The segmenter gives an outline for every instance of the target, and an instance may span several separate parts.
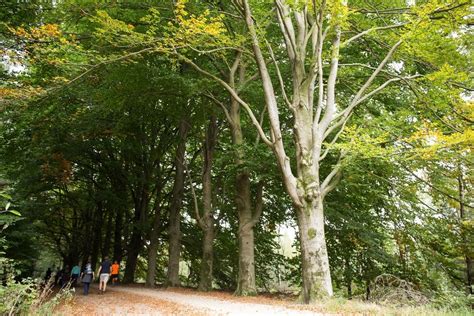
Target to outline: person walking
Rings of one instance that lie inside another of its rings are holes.
[[[77,281],[79,277],[81,270],[79,265],[77,264],[75,265],[74,265],[71,271],[71,285],[72,287],[76,287],[77,283]]]
[[[62,271],[61,277],[60,281],[61,289],[63,289],[67,287],[70,280],[70,276],[69,267],[67,264],[64,269]]]
[[[83,286],[83,293],[84,295],[88,295],[90,284],[93,281],[94,277],[94,273],[89,259],[88,262],[85,267],[85,268],[81,274],[81,279]]]
[[[111,271],[111,263],[106,255],[103,261],[100,266],[98,274],[99,274],[99,294],[104,293],[105,293],[106,289],[107,283],[109,279]]]
[[[120,267],[118,263],[118,261],[114,261],[114,262],[111,267],[111,275],[112,285],[114,285],[115,286],[117,281],[119,280],[119,271]]]
[[[48,285],[48,283],[50,280],[52,275],[52,271],[51,267],[49,267],[46,272],[44,280],[46,285],[47,283]]]

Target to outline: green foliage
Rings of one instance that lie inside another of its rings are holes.
[[[145,278],[147,247],[157,204],[162,212],[156,281],[164,281],[167,256],[167,230],[178,122],[185,117],[191,126],[186,156],[193,179],[186,182],[182,224],[183,258],[191,270],[185,284],[198,284],[202,231],[195,223],[190,184],[200,198],[203,190],[199,180],[203,161],[200,151],[207,118],[210,113],[218,115],[219,138],[213,171],[216,225],[214,283],[219,289],[235,289],[238,272],[238,219],[235,209],[235,177],[242,172],[250,174],[252,197],[256,197],[256,183],[264,183],[264,209],[255,229],[257,285],[266,289],[279,276],[299,287],[302,281],[299,242],[294,241],[295,255],[289,259],[279,254],[276,227],[296,221],[292,205],[284,190],[273,152],[257,139],[253,124],[241,108],[242,145],[233,145],[223,108],[228,108],[229,95],[209,74],[227,81],[235,56],[243,56],[240,71],[246,71],[237,90],[261,120],[264,130],[268,132],[268,119],[261,85],[247,32],[237,7],[226,1],[158,1],[143,3],[100,3],[96,1],[61,1],[52,8],[36,1],[6,1],[0,16],[4,22],[1,27],[2,52],[25,67],[25,71],[13,74],[3,69],[0,91],[0,146],[1,176],[9,179],[15,189],[14,210],[9,203],[11,196],[1,195],[0,212],[2,264],[16,263],[0,297],[7,300],[4,308],[27,312],[37,298],[37,287],[29,278],[17,283],[14,279],[32,275],[32,262],[45,248],[66,264],[113,254],[119,258],[129,252],[134,232],[139,236],[137,279]],[[328,154],[319,166],[321,179],[332,171],[340,152],[345,152],[339,184],[325,199],[326,233],[332,276],[337,292],[362,298],[379,274],[389,273],[410,282],[439,308],[459,309],[473,299],[465,296],[465,259],[473,258],[472,177],[473,118],[471,33],[469,27],[469,6],[459,2],[423,1],[406,8],[406,1],[329,1],[323,13],[328,19],[321,25],[327,33],[323,43],[323,85],[327,84],[329,58],[333,56],[332,43],[339,28],[343,33],[337,84],[338,116],[383,59],[391,45],[401,38],[403,42],[390,61],[367,90],[369,94],[392,79],[398,79],[358,106],[337,141],[330,141],[338,135],[335,129],[322,146]],[[286,94],[292,95],[292,69],[275,16],[274,1],[250,1],[262,48],[272,47]],[[296,157],[292,110],[284,106],[284,94],[274,85],[287,157]],[[308,23],[313,23],[321,1],[293,1],[288,1],[291,15],[306,9]],[[268,62],[271,77],[278,83],[276,64]],[[308,67],[313,61],[307,51],[301,62]],[[415,80],[400,79],[411,74],[421,76]],[[354,35],[366,31],[365,35],[345,43]],[[270,61],[270,51],[263,49],[264,58]],[[161,196],[156,194],[158,184],[163,185]],[[206,76],[189,62],[208,72]]]
[[[2,279],[4,280],[0,286],[0,313],[7,315],[25,315],[29,314],[42,315],[51,315],[59,304],[65,301],[72,299],[72,294],[70,290],[64,289],[50,297],[51,291],[49,287],[30,278],[25,278],[20,281],[16,281],[12,275]],[[4,261],[0,257],[1,263],[5,268],[5,264],[13,264]]]

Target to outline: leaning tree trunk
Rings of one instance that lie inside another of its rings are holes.
[[[186,120],[182,120],[179,129],[179,138],[180,142],[177,149],[175,160],[175,164],[176,170],[171,202],[170,209],[169,234],[169,253],[168,270],[166,284],[168,286],[180,286],[179,272],[179,268],[181,245],[181,239],[180,222],[181,218],[180,214],[183,196],[184,186],[184,167],[183,162],[185,157],[186,143],[185,143],[189,129],[189,125]]]
[[[214,224],[214,215],[212,203],[212,171],[213,157],[217,136],[217,124],[215,115],[210,117],[210,118],[205,140],[203,154],[204,158],[202,175],[203,195],[203,215],[199,217],[199,210],[197,209],[198,221],[204,233],[202,248],[203,252],[201,264],[199,290],[204,291],[208,291],[212,290],[213,272],[213,247],[215,231]]]

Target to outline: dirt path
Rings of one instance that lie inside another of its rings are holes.
[[[298,305],[266,298],[236,298],[226,293],[211,293],[203,294],[189,290],[180,290],[150,289],[138,287],[130,287],[119,286],[108,288],[104,295],[99,295],[97,288],[92,288],[89,296],[83,296],[79,288],[71,303],[66,304],[57,310],[56,315],[183,315],[189,315],[193,316],[208,315],[298,315],[305,316],[324,315],[311,311],[299,309]]]

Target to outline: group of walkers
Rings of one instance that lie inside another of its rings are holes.
[[[90,285],[95,280],[95,274],[90,260],[88,260],[82,271],[78,264],[74,266],[69,271],[69,266],[66,265],[62,270],[58,267],[54,275],[51,268],[46,271],[45,280],[46,283],[50,282],[54,282],[54,284],[63,288],[70,284],[71,287],[76,287],[79,280],[83,286],[83,294],[88,296]],[[105,293],[108,281],[111,279],[114,286],[119,280],[119,273],[120,267],[118,262],[116,261],[112,264],[108,257],[106,256],[100,265],[98,272],[99,286],[99,294]],[[54,280],[51,278],[54,277]]]

